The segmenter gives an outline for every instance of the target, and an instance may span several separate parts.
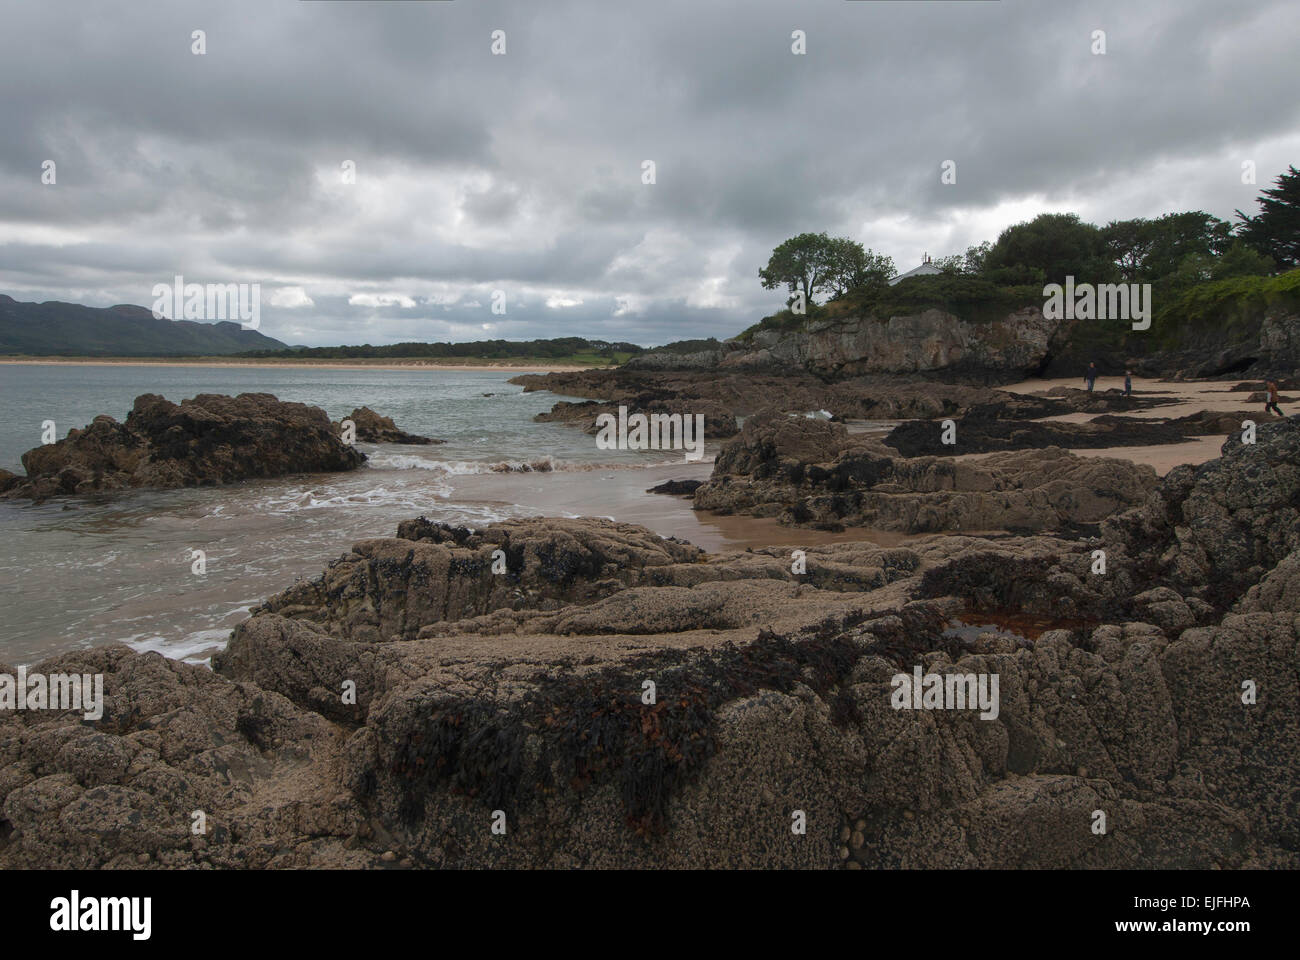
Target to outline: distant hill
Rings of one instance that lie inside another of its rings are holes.
[[[288,349],[286,344],[253,330],[244,330],[238,322],[224,321],[213,323],[155,318],[149,308],[127,305],[99,308],[54,301],[42,303],[20,302],[6,295],[0,295],[0,355],[138,357],[229,355],[248,351]]]
[[[594,340],[578,337],[557,338],[526,341],[486,340],[455,343],[441,342],[408,342],[380,345],[347,345],[323,347],[307,347],[297,346],[280,350],[251,350],[245,356],[256,359],[295,359],[324,360],[359,359],[395,359],[547,360],[583,363],[620,363],[643,352],[645,348],[631,343]]]

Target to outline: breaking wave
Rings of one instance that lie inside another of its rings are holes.
[[[543,456],[526,460],[478,461],[454,461],[438,460],[407,454],[373,454],[367,464],[371,469],[386,470],[423,470],[451,476],[497,473],[561,472],[580,472],[618,470],[636,470],[662,466],[685,465],[681,458],[639,462],[598,463],[566,460],[550,456]],[[712,463],[712,456],[691,463]]]

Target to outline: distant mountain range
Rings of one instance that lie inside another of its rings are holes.
[[[21,302],[0,293],[0,355],[116,357],[202,356],[228,355],[251,350],[284,350],[289,346],[254,330],[244,330],[238,322],[222,321],[213,323],[155,318],[149,308],[131,305],[98,308],[54,301],[42,303]]]

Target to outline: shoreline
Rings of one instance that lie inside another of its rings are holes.
[[[353,361],[302,361],[242,359],[238,360],[209,359],[93,358],[0,358],[0,364],[13,365],[115,366],[193,367],[290,369],[301,368],[380,370],[483,370],[507,372],[527,372],[540,370],[548,372],[576,372],[603,367],[587,365],[535,363],[531,364],[479,362],[454,363],[449,361],[427,362],[414,361],[408,362],[366,362],[361,359]]]

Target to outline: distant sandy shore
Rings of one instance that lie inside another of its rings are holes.
[[[185,360],[140,358],[103,358],[99,359],[79,358],[0,358],[0,364],[30,365],[203,367],[241,368],[246,367],[281,368],[319,368],[385,370],[463,370],[470,369],[515,372],[543,370],[549,372],[567,372],[602,368],[594,365],[555,364],[544,362],[525,364],[468,361],[461,363],[449,361],[431,362],[414,360],[404,362],[384,361],[368,362],[362,359],[350,361],[277,361],[248,359],[232,360],[217,358],[210,359],[198,358]]]
[[[1132,381],[1134,394],[1154,396],[1181,401],[1163,406],[1127,412],[1124,416],[1149,419],[1177,418],[1205,411],[1240,413],[1243,419],[1250,418],[1262,423],[1274,419],[1262,411],[1262,403],[1248,400],[1250,393],[1231,389],[1244,381],[1169,381],[1134,376]],[[1070,451],[1081,456],[1114,458],[1149,465],[1162,477],[1175,467],[1181,465],[1197,465],[1219,457],[1227,434],[1193,437],[1182,443],[1160,445],[1099,448],[1075,448]],[[1025,394],[1045,391],[1058,386],[1078,388],[1082,386],[1082,378],[1034,379],[998,388],[1014,393]],[[1122,387],[1123,377],[1104,377],[1097,380],[1098,392]],[[1094,419],[1091,414],[1068,414],[1045,419],[1080,423]],[[982,459],[991,453],[967,455],[958,459]]]

